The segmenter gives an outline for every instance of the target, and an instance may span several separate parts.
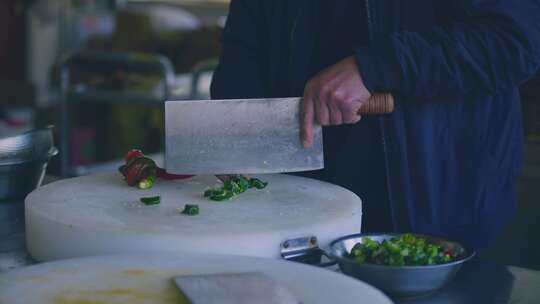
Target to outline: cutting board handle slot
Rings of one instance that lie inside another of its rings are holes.
[[[327,267],[335,265],[337,261],[331,258],[323,249],[319,248],[317,239],[314,235],[309,237],[303,237],[284,241],[281,245],[281,255],[283,259],[319,267]],[[327,261],[323,261],[323,257],[325,257]]]

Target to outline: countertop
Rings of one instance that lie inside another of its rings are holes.
[[[427,297],[406,300],[394,299],[396,304],[426,304],[437,303],[445,304],[455,303],[466,304],[470,303],[511,304],[531,304],[540,302],[540,272],[521,268],[501,265],[491,262],[485,261],[473,260],[463,266],[451,283],[441,290]]]
[[[474,303],[507,304],[505,303],[520,304],[539,303],[540,295],[540,272],[521,268],[501,265],[485,261],[474,260],[463,266],[452,282],[445,288],[431,295],[420,298],[408,299],[394,299],[395,304],[428,304],[435,303],[450,304],[455,303],[463,304]],[[11,237],[0,239],[0,246],[13,248],[8,251],[0,252],[0,272],[35,264],[24,248],[24,235],[19,233]]]
[[[394,299],[395,304],[406,304],[457,303],[461,304],[476,303],[504,304],[508,303],[517,304],[540,303],[540,271],[536,271],[522,268],[502,265],[487,261],[476,259],[465,264],[451,283],[441,290],[431,295],[420,298],[408,299]],[[25,247],[25,242],[23,218],[23,205],[14,203],[10,204],[0,203],[0,272],[7,271],[37,263],[28,254]]]

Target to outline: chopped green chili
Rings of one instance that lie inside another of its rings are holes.
[[[256,178],[251,178],[249,181],[250,188],[254,188],[253,187],[257,189],[263,189],[269,184],[266,182],[264,182]]]
[[[152,197],[144,197],[140,198],[140,200],[143,204],[147,205],[147,206],[160,204],[161,200],[160,196],[156,196]]]
[[[192,216],[198,215],[199,213],[199,206],[197,205],[186,204],[183,211],[181,213],[185,215]]]
[[[141,180],[138,185],[139,189],[146,190],[144,189],[148,189],[152,187],[155,181],[156,177],[154,176],[148,176],[150,177]]]
[[[368,263],[381,265],[398,266],[417,266],[441,264],[450,262],[456,258],[457,254],[451,250],[446,250],[441,246],[437,244],[429,242],[426,239],[409,234],[404,234],[398,237],[395,237],[389,240],[385,240],[381,243],[364,237],[362,243],[358,243],[353,247],[349,256],[355,261],[361,263]]]
[[[256,178],[252,178],[250,179],[240,175],[234,175],[224,182],[224,186],[207,190],[204,193],[204,197],[210,198],[211,200],[220,201],[228,200],[246,191],[251,188],[262,189],[266,187],[268,183],[262,181]]]

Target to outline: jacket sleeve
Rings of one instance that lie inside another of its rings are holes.
[[[261,55],[260,48],[262,36],[260,23],[262,18],[257,15],[261,13],[259,0],[232,0],[230,6],[228,18],[221,38],[222,44],[222,52],[220,58],[220,62],[214,74],[211,86],[211,95],[213,99],[252,98],[264,96],[264,88],[262,78],[262,73],[260,63]]]
[[[393,92],[403,96],[428,98],[479,95],[492,95],[497,92],[520,84],[535,73],[540,63],[540,22],[536,21],[540,13],[540,0],[454,0],[457,6],[458,20],[435,26],[422,32],[397,32],[372,42],[370,46],[357,49],[357,61],[367,88],[373,92]]]

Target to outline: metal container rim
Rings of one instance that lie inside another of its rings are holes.
[[[0,166],[18,165],[23,164],[35,162],[49,162],[52,157],[56,156],[59,152],[58,148],[54,147],[51,147],[48,152],[46,156],[39,157],[26,159],[10,160],[8,160],[4,162],[0,162]]]
[[[346,262],[355,264],[362,267],[378,269],[397,270],[423,270],[443,268],[455,266],[462,264],[473,258],[476,254],[475,250],[471,247],[467,246],[460,242],[446,238],[434,235],[410,233],[361,233],[357,234],[354,234],[341,237],[331,242],[329,246],[330,250],[328,252],[331,258],[335,260],[339,263]],[[418,266],[399,266],[383,265],[368,263],[359,263],[347,257],[338,255],[335,254],[335,246],[347,240],[352,239],[367,237],[367,238],[384,236],[395,237],[400,236],[406,234],[410,234],[414,236],[429,239],[434,239],[454,243],[461,247],[465,253],[463,256],[451,262],[442,264]]]

